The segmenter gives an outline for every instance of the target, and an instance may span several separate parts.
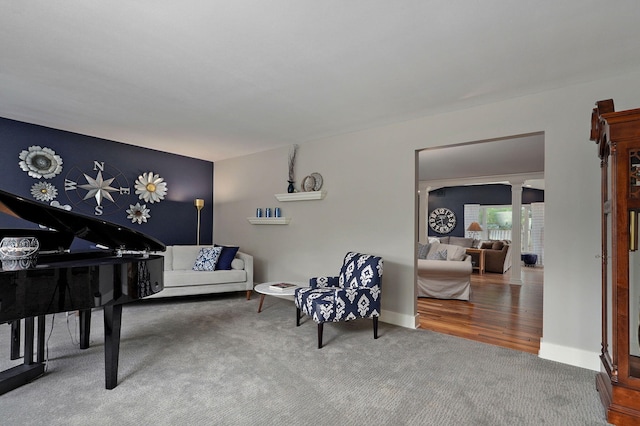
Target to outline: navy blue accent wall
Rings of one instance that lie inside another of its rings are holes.
[[[200,244],[212,244],[213,208],[213,162],[206,161],[46,127],[0,118],[0,144],[2,148],[0,159],[0,189],[34,200],[31,191],[32,184],[42,181],[52,183],[58,191],[56,199],[60,204],[72,206],[74,212],[125,226],[156,238],[168,245],[196,243],[197,213],[194,203],[195,198],[205,199],[205,205],[201,212]],[[91,199],[85,202],[80,200],[87,190],[65,191],[65,178],[75,177],[80,185],[85,183],[82,172],[96,179],[98,171],[94,169],[94,161],[105,163],[105,177],[119,172],[130,187],[130,193],[120,195],[116,205],[107,200],[103,201],[104,213],[99,216],[95,214],[96,203]],[[20,153],[33,145],[50,148],[63,159],[63,171],[51,179],[37,179],[30,176],[19,167]],[[167,194],[164,200],[154,203],[146,203],[136,195],[134,185],[138,176],[147,172],[153,172],[163,178],[167,184]],[[139,202],[150,208],[150,217],[146,223],[139,224],[127,219],[126,209]],[[0,213],[0,228],[33,228],[35,225]]]
[[[456,216],[456,225],[452,232],[446,235],[463,237],[465,235],[464,222],[464,205],[469,204],[492,205],[511,205],[511,185],[492,184],[490,185],[479,185],[467,186],[447,187],[431,191],[428,198],[429,213],[434,209],[442,207],[452,210]],[[536,189],[527,188],[523,188],[522,199],[522,204],[530,204],[536,202],[544,202],[544,191]],[[428,227],[428,236],[441,236]]]

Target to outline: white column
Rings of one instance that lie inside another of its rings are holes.
[[[524,232],[521,233],[522,237],[522,242],[521,247],[525,247],[525,252],[530,252],[529,248],[530,244],[530,235],[528,231],[531,227],[530,214],[529,215],[530,208],[525,208],[524,211],[522,228]]]
[[[525,181],[510,181],[512,197],[512,237],[511,254],[512,258],[511,275],[510,284],[521,284],[523,283],[521,275],[522,271],[521,266],[521,240],[522,228],[521,221],[522,199],[522,188]]]
[[[419,182],[419,191],[418,198],[419,196],[418,209],[418,242],[426,243],[428,240],[427,233],[428,235],[428,229],[426,225],[428,206],[428,199],[429,187],[425,183]]]
[[[482,239],[482,235],[471,231],[467,231],[467,229],[472,222],[480,222],[479,217],[480,208],[480,204],[464,204],[464,220],[465,238],[475,238]],[[485,229],[483,226],[483,230]]]
[[[544,203],[531,203],[532,215],[532,228],[531,237],[533,248],[533,252],[538,255],[538,265],[544,265]]]

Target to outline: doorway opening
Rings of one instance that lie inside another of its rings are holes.
[[[416,243],[425,243],[435,238],[458,237],[462,239],[470,236],[467,231],[471,222],[478,222],[482,230],[473,234],[477,242],[498,240],[511,241],[516,245],[510,254],[512,261],[509,269],[501,273],[480,274],[476,267],[470,278],[471,288],[469,300],[450,300],[419,297],[416,310],[419,317],[420,327],[534,353],[538,351],[542,328],[544,272],[541,262],[533,268],[522,268],[521,254],[533,251],[534,237],[531,232],[531,205],[521,198],[526,187],[544,191],[544,132],[424,149],[417,152],[417,228]],[[453,200],[445,207],[459,216],[458,224],[446,235],[441,235],[429,228],[428,217],[434,207],[442,208],[447,192],[454,194],[452,187],[471,186],[476,200]],[[498,184],[511,188],[511,200],[478,199]],[[465,204],[474,204],[473,217],[466,213]],[[438,201],[428,201],[431,191],[439,195]],[[523,215],[512,214],[512,207],[516,204]],[[487,318],[479,316],[482,312],[491,312]],[[514,220],[520,223],[512,227]]]

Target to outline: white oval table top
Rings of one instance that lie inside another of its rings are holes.
[[[255,291],[262,294],[277,296],[293,296],[295,292],[295,288],[300,287],[307,287],[308,283],[296,281],[275,281],[271,282],[267,282],[256,285],[254,288]],[[294,284],[298,287],[293,287],[280,291],[271,289],[270,286],[278,283],[289,283]]]

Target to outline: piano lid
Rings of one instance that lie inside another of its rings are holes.
[[[71,233],[77,237],[115,250],[120,249],[142,251],[165,251],[165,245],[154,238],[126,227],[108,222],[29,200],[14,194],[0,190],[0,212],[4,213],[65,233]]]

